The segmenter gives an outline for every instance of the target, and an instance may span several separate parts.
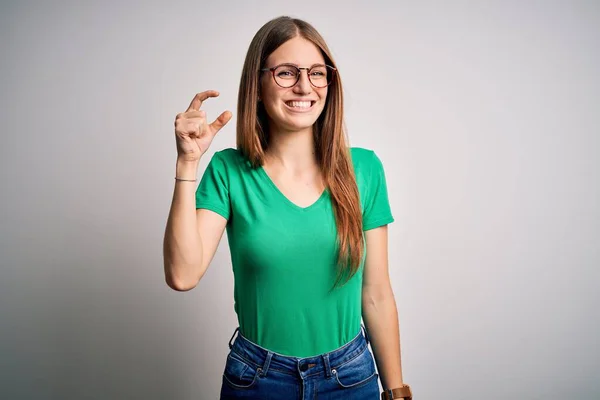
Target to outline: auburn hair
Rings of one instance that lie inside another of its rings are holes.
[[[359,269],[364,253],[364,246],[362,226],[362,214],[358,190],[353,168],[343,116],[343,94],[341,80],[337,70],[329,87],[325,105],[323,110],[313,127],[316,158],[326,187],[329,191],[332,201],[337,229],[338,258],[337,263],[337,276],[334,287],[343,280],[347,282]],[[325,41],[313,26],[302,20],[283,16],[273,19],[262,26],[251,41],[244,63],[239,89],[237,109],[238,114],[236,140],[238,149],[255,168],[264,164],[265,152],[269,145],[269,132],[267,115],[263,105],[258,100],[260,88],[261,69],[271,53],[284,43],[293,38],[299,36],[313,43],[320,49],[327,65],[337,67]]]

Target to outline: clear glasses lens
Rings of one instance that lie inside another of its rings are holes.
[[[277,84],[283,87],[291,87],[295,85],[299,79],[300,70],[292,65],[281,65],[274,70],[274,77]],[[308,72],[309,79],[313,86],[321,88],[330,84],[333,76],[333,71],[330,67],[323,65],[313,66]]]

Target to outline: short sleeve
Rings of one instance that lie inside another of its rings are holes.
[[[227,174],[227,165],[221,154],[218,152],[213,155],[206,169],[196,190],[196,209],[207,209],[217,213],[229,220],[230,212],[229,187],[229,182]]]
[[[388,195],[385,173],[382,162],[374,152],[372,152],[370,167],[370,171],[368,175],[368,183],[367,198],[365,202],[363,213],[363,230],[365,231],[379,227],[390,223],[394,221],[391,211]]]

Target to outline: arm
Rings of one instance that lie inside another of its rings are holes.
[[[400,387],[403,383],[401,361],[399,326],[396,304],[389,277],[388,264],[388,234],[387,225],[366,231],[367,254],[363,279],[362,294],[362,314],[370,339],[375,359],[384,389],[390,389]]]
[[[223,234],[227,221],[224,217],[212,211],[204,209],[195,209],[195,182],[188,182],[176,181],[173,198],[164,236],[163,251],[165,278],[168,286],[175,290],[182,291],[190,290],[196,286],[206,271],[216,251],[219,242]],[[195,179],[198,163],[192,163],[177,161],[177,176],[186,179]]]

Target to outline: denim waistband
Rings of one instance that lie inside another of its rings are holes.
[[[264,348],[252,342],[243,336],[239,331],[239,327],[235,330],[229,342],[229,346],[232,352],[241,357],[247,362],[254,364],[261,376],[266,376],[269,370],[275,370],[292,375],[298,375],[304,378],[310,376],[324,373],[327,377],[331,376],[331,371],[350,361],[360,354],[366,349],[369,342],[368,334],[366,328],[361,324],[361,330],[351,341],[336,349],[323,354],[309,357],[296,357],[279,354]],[[237,333],[238,334],[234,342],[232,342]]]

